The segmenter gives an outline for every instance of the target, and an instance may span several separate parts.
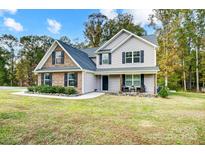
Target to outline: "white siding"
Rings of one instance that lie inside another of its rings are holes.
[[[120,90],[120,75],[109,75],[108,78],[108,91],[111,92],[118,93]]]
[[[99,65],[99,55],[97,55],[97,59],[96,60],[97,68],[111,68],[128,67],[149,67],[156,66],[156,52],[153,46],[149,45],[146,43],[134,37],[131,37],[130,39],[114,51],[113,50],[112,57],[112,64],[108,65],[110,64]],[[140,50],[144,50],[144,63],[136,63],[126,64],[122,64],[122,52],[134,51],[138,51]]]
[[[147,94],[148,93],[154,94],[154,86],[155,88],[154,83],[155,82],[154,79],[155,79],[153,74],[149,74],[151,75],[144,75],[144,82]]]
[[[113,40],[106,46],[101,50],[106,49],[112,49],[113,48],[120,43],[129,36],[129,34],[124,32],[125,33],[123,33]]]
[[[94,74],[93,73],[85,72],[84,75],[84,93],[93,92],[96,88],[96,78]]]
[[[101,77],[102,76],[98,75],[96,77],[96,87],[97,91],[101,91]]]

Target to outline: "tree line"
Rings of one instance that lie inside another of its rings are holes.
[[[155,29],[155,34],[157,37],[158,44],[157,53],[157,64],[160,69],[158,76],[158,84],[168,86],[170,89],[195,90],[199,91],[201,87],[205,86],[205,29],[205,10],[170,10],[164,9],[162,10],[155,10],[149,17],[150,22],[149,26]],[[36,84],[36,77],[32,72],[54,40],[53,38],[46,36],[24,36],[18,39],[11,35],[4,34],[0,38],[0,85],[9,85],[13,86],[15,85],[24,86]],[[68,36],[63,36],[59,39],[66,43],[78,48],[98,47],[108,40],[123,28],[128,30],[140,36],[146,35],[147,34],[145,29],[139,25],[135,24],[133,20],[133,16],[129,14],[118,14],[118,16],[113,19],[109,19],[101,13],[94,13],[90,15],[84,25],[84,33],[85,41],[72,43]],[[157,18],[158,23],[155,22]]]

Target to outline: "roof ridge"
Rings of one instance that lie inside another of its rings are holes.
[[[88,54],[81,50],[72,46],[73,45],[70,45],[60,40],[56,40],[58,41],[76,50],[78,50],[78,51],[83,53],[87,55],[88,57]]]

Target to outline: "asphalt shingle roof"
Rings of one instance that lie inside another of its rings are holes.
[[[99,47],[94,47],[96,48],[91,48],[79,49],[82,51],[88,54],[88,56],[92,58],[95,57],[96,57],[95,52],[98,48]]]
[[[146,36],[141,36],[142,38],[156,45],[158,45],[156,36],[154,35],[148,35]]]
[[[96,70],[96,66],[94,62],[89,58],[88,54],[78,49],[74,48],[71,46],[59,40],[58,41],[63,47],[66,51],[67,52],[68,52],[75,61],[84,69],[95,71]]]

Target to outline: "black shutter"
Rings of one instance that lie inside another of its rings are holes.
[[[102,54],[99,54],[99,64],[102,65]]]
[[[44,73],[41,73],[41,85],[44,85]]]
[[[144,63],[144,50],[141,50],[141,63]]]
[[[111,59],[111,53],[109,53],[109,64],[113,63],[111,61],[112,57]]]
[[[64,76],[64,87],[67,87],[67,73],[65,73]]]
[[[76,78],[75,87],[78,87],[78,73],[75,74]]]
[[[122,64],[125,64],[125,52],[122,52]]]
[[[144,85],[144,74],[141,74],[141,87],[145,86]]]
[[[55,62],[55,51],[53,51],[52,54],[52,63],[54,66]]]
[[[52,73],[50,73],[49,76],[49,86],[52,86]]]
[[[61,58],[62,56],[61,60],[61,64],[64,64],[64,51],[61,51]]]
[[[122,77],[122,85],[125,86],[125,74],[123,74]]]

